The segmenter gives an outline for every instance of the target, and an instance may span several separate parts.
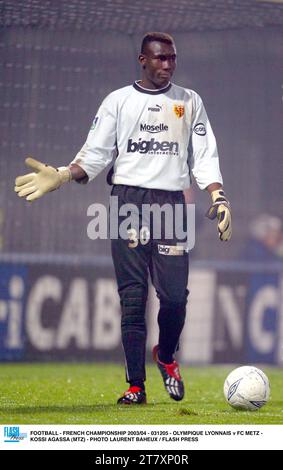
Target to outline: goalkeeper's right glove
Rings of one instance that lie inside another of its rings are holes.
[[[71,181],[71,170],[67,167],[62,167],[56,168],[42,163],[30,157],[25,160],[27,166],[34,170],[34,172],[16,178],[15,183],[15,190],[19,197],[23,197],[28,201],[33,201],[43,196],[43,195],[60,187],[63,183]]]
[[[217,217],[218,221],[218,228],[219,236],[220,240],[225,241],[230,240],[232,233],[231,209],[229,201],[228,201],[224,192],[222,188],[211,192],[212,204],[206,214],[207,217],[212,220]]]

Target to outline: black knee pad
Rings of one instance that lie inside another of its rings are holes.
[[[134,287],[125,289],[121,292],[119,292],[120,296],[120,301],[122,313],[122,326],[126,324],[144,324],[145,320],[145,312],[147,296],[147,291],[142,287]]]

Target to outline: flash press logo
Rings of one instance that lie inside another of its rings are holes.
[[[4,426],[4,442],[10,443],[15,442],[20,442],[26,438],[27,438],[27,433],[21,433],[20,431],[20,427],[18,426]]]

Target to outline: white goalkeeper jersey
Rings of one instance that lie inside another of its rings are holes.
[[[89,181],[94,178],[114,159],[112,183],[149,188],[168,190],[182,190],[189,187],[192,174],[201,190],[205,188],[210,184],[216,182],[222,183],[216,141],[201,98],[195,91],[169,83],[164,89],[152,90],[142,88],[136,81],[134,84],[117,90],[109,94],[102,103],[94,120],[85,143],[72,162],[78,164],[88,175]]]

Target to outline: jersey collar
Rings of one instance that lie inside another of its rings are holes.
[[[142,93],[144,93],[154,95],[165,93],[170,89],[172,85],[170,81],[165,87],[158,89],[154,90],[145,88],[140,85],[139,85],[138,81],[135,81],[133,85],[134,88],[138,91]]]

